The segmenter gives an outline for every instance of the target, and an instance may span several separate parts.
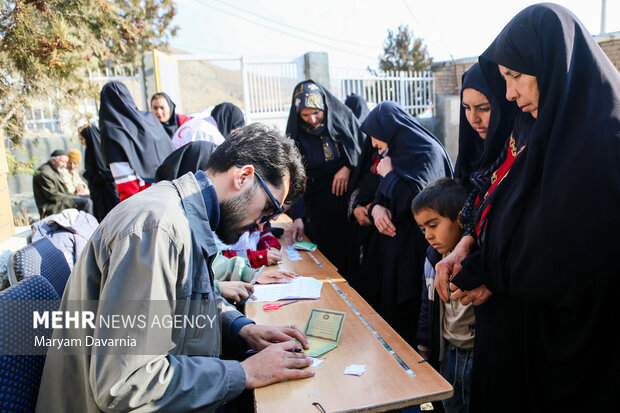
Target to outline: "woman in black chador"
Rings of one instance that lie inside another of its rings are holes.
[[[93,202],[93,213],[96,219],[101,222],[108,212],[120,202],[114,179],[102,154],[100,133],[98,127],[94,125],[90,125],[81,129],[79,133],[81,141],[85,148],[84,167],[85,165],[84,178],[87,180],[91,198]]]
[[[107,82],[102,89],[100,98],[99,123],[101,134],[103,154],[115,179],[121,201],[149,187],[154,181],[156,169],[175,148],[161,123],[152,112],[139,110],[126,86],[118,81]]]
[[[375,292],[369,300],[382,316],[404,339],[414,346],[420,306],[425,252],[428,244],[415,221],[411,209],[411,200],[427,185],[440,177],[452,177],[452,169],[449,157],[440,142],[408,113],[395,103],[386,101],[374,108],[362,124],[361,129],[370,139],[382,158],[376,169],[381,178],[369,214],[379,232],[377,243],[381,262],[377,272],[373,269],[370,273],[362,266],[361,275],[365,283],[370,283],[364,290]]]
[[[359,121],[362,123],[370,112],[368,105],[366,101],[362,96],[352,93],[345,99],[345,104],[354,114]]]
[[[364,268],[364,275],[376,274],[380,265],[380,257],[376,242],[380,235],[368,216],[368,209],[372,203],[381,177],[377,173],[377,166],[379,162],[379,157],[376,149],[372,145],[371,139],[367,138],[364,144],[358,165],[352,175],[350,182],[348,209],[348,216],[351,223],[351,240],[349,256],[350,262],[349,266],[350,270],[348,281],[362,297],[369,301],[375,288],[371,282],[367,282],[361,278],[361,268]],[[364,98],[355,94],[350,94],[345,101],[345,105],[350,108],[360,122],[363,122],[370,112]]]
[[[474,190],[478,191],[493,171],[487,172],[500,155],[511,133],[517,108],[510,102],[493,96],[485,79],[479,64],[476,63],[464,73],[462,79],[458,154],[453,178],[470,192]]]
[[[305,228],[308,236],[337,268],[342,275],[348,275],[348,251],[350,240],[350,225],[347,218],[347,194],[351,172],[357,165],[364,139],[363,135],[359,130],[359,123],[350,109],[325,89],[311,80],[307,80],[297,85],[294,90],[286,132],[297,144],[303,157],[308,177],[306,195],[288,212],[293,220],[292,235],[294,242],[304,229],[303,217],[306,221]]]
[[[616,390],[620,377],[620,353],[614,349],[618,340],[616,306],[620,275],[616,265],[620,235],[620,75],[581,22],[565,8],[550,3],[530,6],[513,18],[480,58],[480,66],[494,96],[512,101],[533,121],[524,138],[512,136],[503,162],[493,175],[490,187],[480,195],[476,226],[477,245],[480,249],[483,272],[462,271],[453,277],[452,298],[479,304],[495,299],[495,308],[502,310],[502,323],[495,323],[487,332],[485,352],[475,345],[471,400],[471,410],[477,412],[620,411],[620,393]],[[448,281],[437,270],[437,291],[447,299]]]

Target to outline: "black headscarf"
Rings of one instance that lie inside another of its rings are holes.
[[[367,116],[370,112],[366,100],[361,96],[353,93],[346,98],[344,104],[349,107],[354,114],[360,122],[363,122]]]
[[[106,84],[101,91],[101,103],[99,113],[99,122],[101,130],[102,146],[107,162],[110,157],[108,153],[108,142],[116,144],[124,153],[130,165],[142,179],[148,182],[153,182],[155,175],[155,170],[174,149],[170,139],[157,118],[149,111],[140,111],[136,106],[126,86],[119,82],[114,81]]]
[[[359,129],[359,122],[351,110],[333,95],[320,85],[311,80],[307,80],[298,84],[294,90],[291,107],[287,123],[286,134],[299,143],[302,132],[301,128],[305,128],[308,133],[313,132],[305,122],[299,117],[299,111],[306,106],[319,109],[322,104],[325,112],[326,125],[329,136],[336,142],[340,143],[346,154],[348,162],[351,167],[357,166],[364,140],[364,136]],[[316,95],[322,99],[300,99],[296,104],[296,96]]]
[[[233,129],[239,128],[245,126],[245,119],[242,110],[233,104],[228,102],[224,102],[215,106],[210,114],[216,122],[218,129],[225,139],[230,134]]]
[[[387,143],[390,157],[394,171],[403,179],[415,182],[421,189],[439,177],[452,176],[452,166],[448,155],[443,146],[435,136],[421,125],[407,112],[394,102],[384,101],[373,109],[362,124],[361,129],[366,135]]]
[[[480,189],[489,178],[489,166],[499,157],[512,129],[515,114],[518,107],[505,99],[498,99],[491,93],[478,63],[475,63],[469,70],[464,73],[462,79],[458,155],[455,168],[455,178],[469,190],[473,189],[472,184]],[[462,105],[463,91],[467,88],[471,88],[483,94],[488,100],[491,106],[491,110],[486,139],[482,139],[469,123],[466,116],[465,109]],[[474,173],[477,169],[481,172]]]
[[[194,141],[186,144],[177,149],[168,156],[156,171],[156,181],[177,179],[188,172],[196,172],[199,170],[204,170],[210,157],[216,146],[214,143],[205,141]]]
[[[496,99],[504,98],[506,89],[497,64],[536,77],[540,93],[537,117],[529,133],[527,146],[516,160],[508,175],[495,191],[488,220],[487,239],[482,245],[483,263],[493,292],[523,300],[528,337],[533,340],[531,388],[544,397],[552,409],[617,411],[620,406],[620,395],[610,390],[609,383],[617,383],[620,359],[617,351],[610,351],[607,343],[617,342],[616,295],[619,288],[620,273],[616,264],[620,233],[620,75],[592,36],[572,13],[561,6],[549,3],[530,6],[515,16],[480,57],[480,66]]]
[[[103,156],[101,145],[101,140],[99,128],[93,124],[81,129],[80,134],[84,139],[86,143],[84,164],[85,168],[84,176],[89,182],[99,176],[107,180],[112,178],[108,165]]]
[[[170,109],[170,115],[167,121],[161,123],[161,124],[171,139],[172,137],[179,126],[177,117],[175,112],[176,106],[175,104],[167,94],[163,92],[159,92],[151,98],[151,103],[155,96],[159,97],[160,96],[164,97],[168,104]]]

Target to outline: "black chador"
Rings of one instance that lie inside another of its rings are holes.
[[[359,130],[359,122],[350,109],[328,91],[310,79],[297,85],[294,91],[291,108],[286,129],[287,135],[294,139],[303,156],[308,178],[306,194],[292,209],[290,213],[293,219],[304,216],[306,220],[305,231],[308,236],[337,268],[342,275],[348,276],[348,250],[350,243],[350,226],[347,216],[347,193],[337,196],[331,192],[335,174],[344,167],[348,168],[352,174],[358,162],[365,136]],[[323,111],[324,119],[320,125],[313,127],[302,120],[299,113],[304,107]]]
[[[620,75],[582,23],[569,11],[558,5],[547,3],[528,7],[514,17],[480,57],[480,65],[491,90],[498,99],[506,97],[506,81],[500,75],[498,64],[514,72],[502,74],[512,83],[527,75],[535,77],[539,94],[538,101],[517,99],[516,104],[536,104],[535,120],[527,132],[525,147],[515,144],[515,153],[521,151],[507,171],[497,171],[504,177],[478,208],[478,240],[481,252],[482,282],[493,294],[497,309],[510,309],[498,315],[494,329],[488,330],[486,340],[496,347],[486,352],[474,352],[474,369],[482,368],[472,381],[471,408],[475,412],[516,411],[620,411],[620,393],[616,391],[620,378],[620,353],[613,348],[618,339],[616,301],[620,283],[620,272],[615,264],[620,240]],[[502,345],[512,340],[509,351]]]
[[[366,284],[363,290],[375,292],[370,298],[371,303],[396,331],[414,346],[420,306],[425,251],[428,245],[413,217],[411,210],[411,203],[414,197],[427,185],[436,179],[452,175],[452,168],[448,155],[439,141],[416,121],[413,117],[394,102],[382,102],[372,110],[360,128],[368,136],[388,144],[387,153],[394,169],[382,178],[377,189],[371,210],[379,205],[389,210],[392,222],[397,229],[394,237],[378,234],[375,244],[380,256],[380,268],[362,268],[361,276]]]

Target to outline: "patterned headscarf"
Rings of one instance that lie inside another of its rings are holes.
[[[325,103],[320,88],[314,83],[310,82],[300,83],[294,94],[294,104],[298,115],[302,109],[307,108],[325,110]]]

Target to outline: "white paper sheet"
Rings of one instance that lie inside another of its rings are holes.
[[[254,295],[256,299],[251,301],[263,301],[275,301],[287,299],[316,299],[320,298],[321,290],[323,283],[311,277],[298,277],[288,283],[277,284],[257,285],[254,286]]]

